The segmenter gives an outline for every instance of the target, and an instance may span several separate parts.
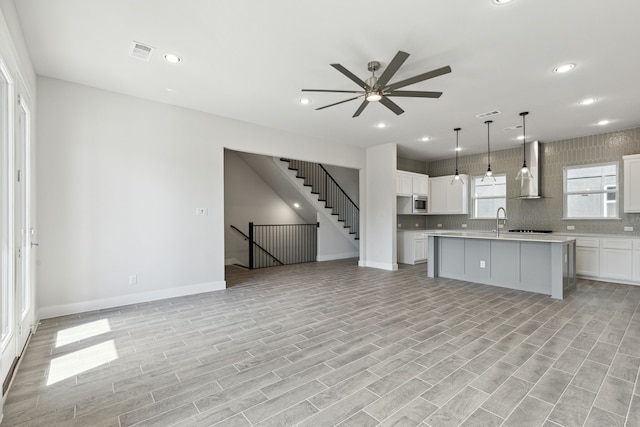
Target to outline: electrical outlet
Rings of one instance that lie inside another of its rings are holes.
[[[463,228],[467,228],[467,224],[462,224],[461,227]]]
[[[486,262],[483,260],[481,260],[480,263],[480,268],[484,269],[485,267],[486,269]]]
[[[439,228],[442,228],[442,224],[437,224],[438,229]]]
[[[567,228],[567,230],[575,230],[575,226],[571,225],[568,225]]]
[[[196,208],[196,216],[208,216],[208,208]]]
[[[504,228],[504,224],[499,224],[498,227],[499,228],[501,229]]]
[[[129,276],[129,284],[134,285],[132,284],[137,284],[137,275],[134,274]]]
[[[624,229],[625,232],[630,232],[634,231],[634,227],[632,226],[625,226]]]
[[[417,223],[415,223],[415,227],[418,228],[419,226],[419,224]]]

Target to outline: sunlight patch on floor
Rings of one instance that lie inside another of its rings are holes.
[[[118,358],[118,353],[116,349],[114,340],[110,340],[105,342],[59,357],[51,361],[47,383],[47,385],[51,385],[114,360]]]
[[[59,331],[56,338],[56,348],[75,342],[111,331],[110,325],[108,319],[102,319]]]

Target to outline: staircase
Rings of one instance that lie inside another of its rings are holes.
[[[344,223],[344,228],[348,229],[349,234],[353,236],[355,240],[359,240],[359,208],[349,197],[328,172],[321,164],[309,162],[280,158],[281,161],[288,163],[288,169],[296,172],[296,177],[304,180],[304,186],[311,187],[311,193],[317,195],[319,201],[324,202],[326,208],[331,209],[332,215],[337,216],[338,221]]]

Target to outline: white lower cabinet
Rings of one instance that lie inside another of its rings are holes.
[[[428,249],[427,245],[428,241],[426,235],[422,232],[402,231],[404,232],[398,232],[397,257],[397,261],[400,263],[409,264],[414,264],[426,262],[428,258]]]
[[[578,238],[576,241],[576,273],[579,275],[597,277],[600,275],[600,251],[599,247],[600,241],[596,238]]]
[[[601,269],[600,276],[606,279],[633,280],[633,268],[632,257],[633,253],[632,249],[633,241],[629,239],[602,239],[601,258]]]
[[[640,282],[640,239],[638,239],[633,241],[633,254],[632,258],[633,266],[633,281]]]

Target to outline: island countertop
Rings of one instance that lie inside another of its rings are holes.
[[[559,243],[575,241],[576,237],[561,236],[539,233],[514,233],[502,232],[497,237],[495,232],[475,232],[453,231],[445,231],[437,232],[425,232],[425,234],[437,236],[458,238],[473,239],[505,240],[514,241],[544,242],[549,243]]]

